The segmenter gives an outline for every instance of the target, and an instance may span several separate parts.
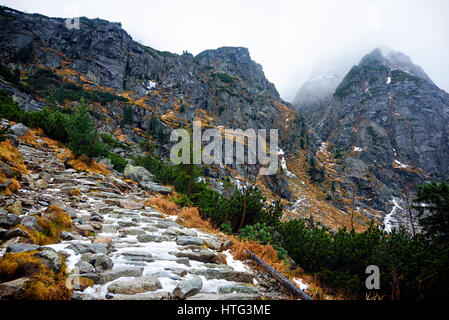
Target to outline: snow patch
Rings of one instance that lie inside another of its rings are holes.
[[[399,168],[408,168],[411,166],[402,163],[397,160],[396,160],[393,162],[397,165],[398,165]]]
[[[398,203],[399,199],[393,197],[392,201],[393,205],[393,208],[390,213],[386,216],[384,220],[385,230],[386,232],[390,233],[394,228],[393,218],[397,211],[400,207]]]
[[[309,288],[309,285],[303,282],[304,281],[300,278],[294,278],[293,281],[300,289],[304,291],[305,290]]]

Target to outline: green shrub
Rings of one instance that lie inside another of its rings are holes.
[[[224,223],[223,223],[220,228],[220,230],[229,235],[233,234],[232,233],[232,230],[230,222],[229,221]]]
[[[132,125],[134,122],[134,114],[133,110],[131,106],[125,106],[123,110],[123,114],[122,125]]]
[[[174,200],[174,203],[180,207],[191,207],[193,204],[187,196],[187,195],[182,194],[179,198]]]
[[[105,157],[109,155],[109,149],[101,142],[97,133],[96,124],[90,116],[84,100],[82,99],[74,114],[69,119],[67,128],[68,130],[68,134],[69,146],[75,156],[87,155],[89,158],[98,157]]]
[[[110,153],[108,157],[108,159],[110,159],[114,169],[115,170],[119,172],[123,173],[128,163],[124,158],[118,155],[111,153]]]
[[[242,239],[246,239],[250,241],[254,241],[259,243],[263,245],[266,245],[272,243],[272,237],[273,229],[268,226],[265,224],[256,223],[255,225],[248,225],[241,229],[240,231],[239,238]]]
[[[107,134],[101,134],[100,137],[102,141],[102,142],[106,144],[112,148],[120,148],[126,150],[130,150],[130,146],[128,144],[124,143],[113,137]]]

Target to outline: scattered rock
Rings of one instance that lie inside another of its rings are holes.
[[[24,218],[23,218],[21,222],[22,225],[27,228],[31,230],[34,230],[38,232],[43,232],[43,229],[39,223],[37,218],[33,216],[28,216]]]
[[[218,292],[221,294],[241,293],[248,294],[252,294],[257,295],[259,294],[258,290],[254,287],[245,285],[232,285],[230,286],[226,286],[218,288]]]
[[[120,200],[119,202],[119,206],[122,208],[127,209],[138,210],[144,208],[144,206],[142,203],[134,202],[136,201],[126,200]]]
[[[187,236],[179,236],[176,241],[177,244],[182,246],[193,245],[200,246],[204,244],[204,241],[201,239],[197,237]]]
[[[83,260],[81,260],[75,265],[79,270],[79,272],[80,274],[93,273],[95,272],[95,268],[89,263]]]
[[[17,136],[19,137],[23,136],[29,132],[29,130],[26,126],[21,123],[20,123],[11,127],[10,130],[12,134]]]
[[[23,299],[25,291],[30,280],[31,279],[25,278],[20,278],[15,280],[3,283],[0,284],[0,300],[4,299],[19,300]]]
[[[60,235],[60,238],[63,240],[73,240],[74,238],[74,236],[70,233],[66,231],[62,231]]]
[[[202,280],[198,277],[197,277],[192,278],[192,279],[179,282],[177,286],[173,291],[173,294],[180,299],[185,299],[198,293],[202,290],[203,284]]]
[[[203,276],[207,279],[224,279],[230,281],[246,283],[253,283],[253,275],[247,272],[235,271],[226,269],[218,268],[213,269],[202,269],[192,270],[193,275],[194,274]]]
[[[13,244],[9,244],[6,249],[6,252],[11,253],[17,253],[28,252],[32,251],[37,250],[40,248],[38,245],[23,243],[11,243]]]
[[[215,263],[219,257],[214,251],[207,249],[198,249],[194,250],[186,250],[173,253],[176,257],[180,258],[184,257],[189,259],[192,260],[199,261],[205,263]]]
[[[11,214],[7,214],[9,213],[3,214],[1,211],[0,213],[0,227],[6,228],[10,228],[20,223],[20,219],[17,215]]]
[[[61,269],[62,261],[61,257],[58,253],[51,249],[44,249],[36,254],[40,261],[44,264],[50,269],[56,273],[59,273]]]
[[[90,253],[97,254],[107,254],[108,250],[106,244],[96,243],[92,244],[72,243],[67,248],[75,251],[75,253],[80,254]]]
[[[97,236],[94,241],[93,243],[96,244],[107,244],[105,245],[110,246],[112,243],[112,239],[111,237],[101,236]]]
[[[21,215],[22,211],[22,202],[20,201],[15,201],[14,203],[6,207],[6,210],[12,214],[19,215]]]
[[[8,240],[13,238],[18,237],[28,238],[28,236],[22,229],[18,228],[14,228],[9,230],[4,234],[3,238],[4,240]]]
[[[155,260],[150,253],[128,252],[127,253],[123,253],[122,255],[126,260],[136,262],[154,262]]]
[[[185,265],[189,267],[191,266],[190,261],[188,258],[177,258],[175,261],[176,263]]]
[[[162,288],[160,281],[155,277],[139,277],[141,278],[136,278],[132,280],[120,280],[109,285],[108,290],[110,293],[117,294],[133,295],[135,294],[142,293],[150,291],[154,291]]]
[[[98,272],[99,271],[103,271],[112,269],[113,265],[113,260],[105,255],[96,255],[95,259],[95,263],[94,265]]]
[[[143,268],[121,268],[119,269],[111,270],[100,274],[99,277],[99,283],[104,284],[115,280],[122,277],[141,277],[143,273]]]
[[[144,235],[139,235],[137,238],[138,241],[143,243],[154,242],[160,243],[161,242],[168,241],[169,239],[167,237],[163,236],[146,234]]]
[[[45,189],[48,188],[48,185],[45,180],[41,179],[40,179],[36,181],[35,184],[37,186],[41,188],[41,189]]]

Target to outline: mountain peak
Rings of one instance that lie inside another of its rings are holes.
[[[381,66],[388,67],[389,70],[395,69],[399,69],[401,70],[432,82],[432,81],[424,71],[421,67],[413,63],[412,59],[408,56],[401,52],[397,51],[387,48],[376,48],[370,53],[364,56],[361,61],[359,65],[360,67],[365,66],[379,67]]]

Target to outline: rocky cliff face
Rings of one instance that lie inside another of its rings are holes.
[[[1,62],[11,70],[20,69],[25,78],[31,76],[43,68],[58,74],[66,82],[74,83],[88,90],[108,92],[127,98],[129,102],[107,102],[100,105],[90,104],[91,108],[102,114],[106,120],[98,123],[102,131],[112,133],[138,145],[144,138],[144,132],[150,133],[165,155],[169,152],[168,138],[172,128],[189,127],[194,120],[201,120],[205,126],[241,129],[278,128],[289,114],[294,112],[292,107],[281,99],[274,85],[265,78],[262,67],[251,59],[248,48],[228,47],[206,51],[195,57],[187,52],[181,55],[158,51],[135,42],[118,24],[98,19],[80,18],[80,29],[68,29],[64,19],[22,13],[11,9],[0,8],[0,42],[2,49],[0,53]],[[13,94],[16,100],[29,110],[41,109],[44,105],[41,101],[13,88],[7,83],[3,82],[2,86]],[[123,105],[131,105],[134,115],[134,123],[124,127],[119,126]],[[224,177],[231,173],[215,167],[216,175]],[[243,168],[230,166],[243,174]],[[281,135],[281,139],[285,139],[287,135]],[[70,102],[64,107],[71,107]]]
[[[403,198],[406,190],[412,191],[419,184],[431,179],[440,179],[447,178],[449,174],[449,142],[448,137],[449,95],[435,85],[419,66],[414,65],[408,57],[401,53],[391,51],[386,53],[376,49],[362,59],[359,65],[354,66],[338,86],[333,97],[323,104],[313,105],[298,105],[299,110],[306,115],[316,108],[322,111],[318,117],[310,117],[308,123],[321,140],[328,142],[333,148],[338,148],[343,155],[340,166],[347,175],[347,187],[354,183],[358,194],[364,196],[375,209],[387,212],[395,207],[391,199],[396,196]]]

